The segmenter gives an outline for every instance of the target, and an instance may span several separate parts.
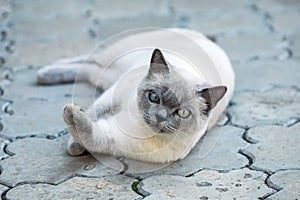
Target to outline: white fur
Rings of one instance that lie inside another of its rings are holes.
[[[70,140],[77,142],[83,147],[92,152],[108,153],[117,156],[123,156],[143,161],[160,163],[173,161],[184,158],[208,129],[215,125],[218,119],[224,111],[233,93],[234,85],[234,74],[231,65],[227,56],[223,50],[200,33],[194,31],[182,29],[170,29],[136,34],[125,38],[113,44],[105,49],[101,54],[87,59],[89,60],[96,61],[100,67],[92,63],[85,64],[80,68],[76,62],[83,59],[74,59],[70,62],[67,60],[48,66],[38,72],[38,81],[41,83],[51,83],[68,81],[71,79],[75,79],[74,72],[78,73],[77,78],[81,81],[88,81],[94,85],[105,90],[102,96],[96,100],[93,106],[85,113],[77,106],[68,104],[64,112],[64,118],[73,137]],[[227,93],[210,114],[209,119],[205,124],[201,130],[196,133],[170,134],[155,134],[147,125],[139,114],[136,99],[136,88],[145,76],[147,72],[147,65],[149,65],[150,57],[154,47],[161,49],[167,61],[175,66],[175,70],[192,83],[208,84],[211,86],[216,86],[223,85],[227,87]],[[92,122],[92,118],[94,109],[98,109],[112,102],[118,102],[120,105],[120,112],[106,119],[102,119]],[[184,48],[186,42],[186,37],[203,50]],[[55,71],[63,74],[61,81],[51,75],[50,71]],[[70,148],[72,141],[68,146],[70,154],[76,154],[76,150]],[[150,47],[128,52],[128,50],[133,50],[140,47],[141,44]],[[193,65],[189,64],[189,59],[193,59]],[[104,68],[113,60],[108,69]],[[175,36],[180,34],[183,38]],[[175,50],[180,56],[174,54]],[[181,58],[181,53],[186,58]],[[125,55],[119,56],[126,51]],[[153,43],[158,45],[153,47]],[[71,68],[72,73],[69,72]]]

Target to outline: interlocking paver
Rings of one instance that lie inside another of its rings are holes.
[[[64,106],[72,101],[81,105],[86,108],[94,101],[95,89],[85,84],[76,84],[75,87],[71,84],[67,85],[53,86],[35,86],[34,88],[36,77],[36,68],[22,67],[24,68],[15,68],[15,72],[11,73],[14,81],[3,86],[5,92],[3,96],[4,99],[14,99],[8,104],[9,101],[5,101],[8,110],[14,114],[8,117],[4,117],[2,121],[5,126],[0,134],[6,135],[8,137],[12,137],[34,135],[53,135],[65,129],[66,127],[61,114]],[[18,123],[18,126],[14,125]]]
[[[76,200],[87,199],[125,199],[123,200],[132,199],[138,199],[140,196],[131,190],[131,186],[135,179],[130,178],[120,175],[117,175],[100,178],[92,178],[76,177],[64,182],[57,186],[46,184],[27,184],[20,186],[14,188],[7,193],[7,198],[10,199],[23,200],[40,199],[51,200],[72,199]]]
[[[44,182],[49,183],[56,184],[68,178],[80,173],[84,169],[87,164],[91,163],[101,166],[96,167],[97,173],[90,170],[92,177],[96,175],[100,177],[110,175],[118,172],[99,163],[90,155],[85,155],[77,157],[72,157],[67,154],[66,143],[68,136],[64,136],[52,140],[40,138],[27,138],[10,143],[7,148],[8,151],[14,153],[15,155],[0,161],[3,170],[0,176],[1,182],[8,184],[6,185],[14,186],[19,183],[29,182],[30,183]],[[84,174],[88,176],[89,170],[85,170]]]
[[[300,118],[300,112],[299,108],[300,104],[300,90],[295,87],[288,88],[277,88],[264,92],[240,92],[236,94],[232,102],[232,106],[227,109],[231,117],[231,122],[236,125],[246,127],[251,127],[263,125],[270,125],[274,124],[283,125],[288,125],[299,118]]]
[[[261,92],[269,90],[275,86],[280,86],[289,87],[296,86],[300,85],[300,74],[296,73],[299,69],[299,64],[298,60],[294,59],[290,59],[285,61],[281,61],[268,59],[260,59],[262,60],[257,60],[250,62],[235,62],[233,65],[236,76],[236,91],[243,91],[248,90],[257,91],[261,91]]]
[[[276,185],[283,188],[282,189],[282,190],[275,194],[270,197],[273,200],[279,200],[286,199],[288,196],[288,199],[295,199],[295,200],[300,198],[300,170],[298,169],[299,170],[294,170],[280,171],[272,175],[270,178],[271,183]]]
[[[0,197],[3,193],[4,192],[9,189],[9,188],[5,186],[0,184]]]
[[[299,32],[300,34],[300,28],[298,32],[295,32],[289,35],[288,38],[289,38],[291,42],[291,46],[290,48],[292,52],[292,56],[298,59],[300,58],[300,36]]]
[[[300,8],[299,3],[297,8],[297,6],[290,9],[286,9],[276,12],[272,12],[271,14],[272,18],[272,23],[276,31],[284,33],[292,33],[295,31],[297,31],[298,32],[300,28],[300,24],[294,19],[297,19],[299,17],[300,13]]]
[[[280,47],[280,36],[273,34],[246,34],[248,35],[243,35],[227,37],[222,37],[218,38],[217,42],[228,54],[231,60],[238,60],[242,61],[251,59],[256,58],[272,58],[277,57],[281,54]]]
[[[90,1],[89,4],[89,14],[98,18],[100,18],[106,20],[117,18],[122,18],[130,16],[139,16],[152,15],[154,14],[162,16],[167,15],[169,14],[169,10],[168,1],[166,0],[158,0],[146,1],[141,4],[139,0],[132,0],[125,3],[121,0],[114,1],[113,5],[110,0],[103,0],[101,1]]]
[[[255,1],[256,5],[257,3],[258,8],[264,11],[278,11],[290,9],[295,9],[295,7],[299,7],[299,1],[297,0],[284,0],[286,1],[278,0],[266,0],[262,1]]]
[[[232,10],[224,12],[218,13],[192,13],[190,18],[191,18],[189,25],[188,23],[188,27],[202,32],[206,34],[213,35],[225,35],[223,34],[235,35],[241,33],[251,33],[255,34],[259,33],[264,32],[264,27],[261,21],[261,18],[253,13],[246,9],[241,10]]]
[[[300,122],[288,128],[287,127],[275,126],[263,126],[257,127],[250,129],[246,136],[250,137],[253,141],[257,141],[257,143],[250,146],[245,149],[249,153],[254,156],[254,162],[252,167],[262,169],[268,171],[268,170],[275,171],[281,169],[288,169],[299,168],[300,165],[299,148],[298,144],[300,140],[299,129],[300,131]]]
[[[89,27],[90,34],[94,37],[101,40],[102,41],[112,36],[122,32],[134,29],[142,28],[147,27],[156,27],[160,28],[167,27],[172,27],[176,22],[176,17],[173,15],[165,15],[161,16],[153,15],[147,16],[149,15],[141,15],[143,16],[133,17],[128,17],[112,19],[108,21],[104,20],[102,20],[96,17],[93,19],[93,23],[90,24]],[[114,24],[119,24],[115,26],[111,25]]]
[[[0,138],[0,160],[1,160],[8,157],[9,155],[4,152],[4,148],[9,142],[9,141],[3,138]],[[0,168],[0,175],[1,173],[1,166]]]
[[[16,44],[13,54],[7,59],[7,66],[35,65],[42,65],[49,64],[55,60],[63,57],[80,55],[81,54],[86,54],[94,47],[95,43],[88,35],[87,26],[89,19],[85,18],[85,13],[88,9],[88,5],[84,4],[80,1],[69,1],[66,6],[62,6],[61,2],[55,1],[50,3],[44,0],[37,2],[29,0],[30,1],[12,1],[11,12],[16,14],[11,15],[11,19],[16,25],[12,26],[11,34]]]
[[[189,1],[175,0],[173,4],[173,5],[175,12],[180,13],[202,12],[217,12],[240,9],[246,6],[245,2],[241,1],[238,1],[224,0],[222,4],[217,0],[206,1],[192,0]]]
[[[207,1],[157,0],[144,2],[137,0],[125,1],[87,1],[77,0],[63,2],[42,0],[38,2],[33,0],[23,1],[0,1],[0,126],[4,128],[0,133],[0,147],[0,194],[8,189],[6,186],[15,186],[1,198],[8,199],[80,199],[86,198],[101,199],[127,199],[142,198],[132,190],[138,190],[146,195],[152,193],[144,199],[250,199],[269,197],[273,199],[299,198],[299,148],[297,148],[300,113],[298,108],[300,103],[299,74],[299,25],[300,5],[297,0],[234,1],[230,0],[219,1],[215,0]],[[103,155],[99,156],[100,163],[89,155],[70,157],[66,152],[66,141],[68,136],[63,136],[65,127],[61,115],[61,110],[65,103],[72,102],[72,95],[76,104],[86,107],[94,100],[94,89],[84,84],[79,85],[73,94],[73,85],[49,86],[36,86],[35,68],[22,66],[40,66],[49,64],[59,58],[76,56],[88,53],[96,44],[121,31],[149,26],[162,27],[188,27],[215,36],[217,43],[225,49],[233,63],[236,76],[236,92],[228,111],[229,121],[222,131],[215,129],[202,138],[186,159],[163,167],[154,167],[155,171],[151,165]],[[143,179],[141,183],[134,179],[116,174],[125,169],[125,174],[136,176]],[[2,148],[6,137],[12,138],[4,152]],[[275,172],[266,180],[267,174],[260,171]],[[244,129],[236,127],[251,127],[245,135]],[[284,188],[278,192],[272,189],[280,187]]]
[[[248,169],[242,169],[238,170],[234,170],[226,173],[222,173],[211,170],[204,170],[197,173],[193,176],[187,178],[179,176],[168,176],[170,175],[155,176],[145,179],[141,182],[139,191],[145,194],[149,194],[160,195],[160,197],[174,197],[186,199],[250,199],[256,199],[272,192],[272,189],[268,188],[264,183],[266,176],[263,172],[252,171]]]

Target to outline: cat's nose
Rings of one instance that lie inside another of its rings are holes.
[[[163,109],[162,109],[158,111],[155,115],[157,123],[158,125],[160,122],[164,122],[166,119],[168,114],[167,110]]]

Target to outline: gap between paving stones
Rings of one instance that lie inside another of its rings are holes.
[[[270,188],[274,190],[272,193],[264,195],[261,199],[267,199],[271,197],[280,191],[284,189],[284,186],[282,186],[275,184],[270,180],[272,176],[279,172],[293,170],[300,170],[300,168],[292,168],[280,169],[272,171],[268,169],[265,169],[257,167],[252,166],[252,165],[255,161],[255,155],[250,152],[244,149],[242,149],[238,152],[248,158],[249,162],[249,165],[245,167],[247,168],[254,171],[259,171],[264,173],[268,176],[267,177],[265,180],[265,184]],[[259,141],[254,139],[247,135],[248,131],[253,128],[248,128],[250,129],[246,129],[243,135],[243,139],[251,145],[257,144]],[[286,128],[288,128],[298,123],[298,122],[288,127]]]

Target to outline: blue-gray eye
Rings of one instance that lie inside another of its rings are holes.
[[[156,92],[154,91],[150,91],[149,94],[149,99],[151,102],[159,104],[160,103],[160,99]]]

